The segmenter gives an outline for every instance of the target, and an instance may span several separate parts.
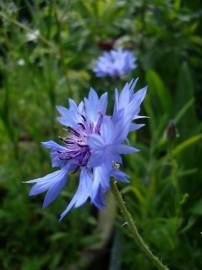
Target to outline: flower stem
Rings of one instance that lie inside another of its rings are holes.
[[[117,181],[113,181],[112,184],[112,191],[116,199],[124,217],[126,220],[129,228],[132,234],[134,240],[138,246],[143,252],[148,259],[155,265],[157,269],[162,270],[169,270],[169,268],[162,263],[159,258],[154,255],[141,236],[138,231],[134,220],[132,216],[125,205],[125,203],[120,192],[117,187],[116,182]]]

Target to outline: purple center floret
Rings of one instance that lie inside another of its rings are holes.
[[[95,133],[99,134],[103,117],[100,113],[100,117],[95,125],[92,123],[88,123],[86,119],[83,115],[81,115],[82,121],[78,124],[76,128],[68,127],[67,130],[69,133],[67,137],[65,138],[60,138],[63,142],[66,148],[64,151],[57,151],[57,158],[61,160],[71,161],[72,165],[76,165],[76,170],[81,166],[86,166],[90,157],[91,153],[91,151],[87,141],[87,138],[89,134]]]

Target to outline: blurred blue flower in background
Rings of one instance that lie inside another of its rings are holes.
[[[129,73],[134,69],[136,68],[136,64],[135,63],[136,59],[133,54],[133,53],[128,50],[118,49],[114,49],[108,52],[105,52],[100,56],[96,62],[94,69],[93,69],[97,77],[108,77],[106,76],[113,77],[120,77]]]
[[[73,207],[78,207],[85,203],[89,197],[92,204],[99,208],[104,208],[104,193],[110,189],[110,177],[113,177],[120,181],[124,182],[128,182],[128,177],[125,173],[118,170],[114,164],[122,164],[121,154],[126,154],[138,151],[137,149],[123,143],[127,140],[129,132],[139,129],[144,124],[136,124],[132,121],[144,116],[139,116],[140,110],[140,106],[146,94],[146,87],[134,93],[134,88],[136,84],[137,80],[133,80],[129,83],[126,83],[120,94],[115,89],[115,101],[112,116],[106,114],[108,95],[106,92],[99,98],[94,89],[90,89],[88,97],[83,100],[78,106],[72,99],[69,99],[69,109],[61,106],[56,106],[60,114],[58,121],[67,128],[68,134],[65,138],[61,138],[63,145],[58,144],[52,140],[42,143],[44,147],[49,148],[52,162],[52,167],[60,167],[60,169],[41,178],[28,181],[27,182],[35,185],[30,190],[29,196],[34,196],[47,191],[43,204],[43,208],[47,206],[56,198],[67,182],[67,174],[80,170],[80,178],[78,188],[70,203],[60,217],[61,220]]]

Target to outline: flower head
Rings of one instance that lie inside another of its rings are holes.
[[[95,72],[97,77],[108,77],[106,76],[113,77],[120,77],[129,73],[134,69],[136,68],[135,60],[136,60],[133,54],[128,50],[124,50],[120,49],[114,50],[114,49],[108,52],[104,52],[98,59],[94,68],[94,72]]]
[[[47,206],[56,198],[67,182],[67,175],[72,172],[80,171],[80,178],[78,188],[75,194],[69,204],[60,217],[61,220],[73,207],[78,207],[85,203],[89,197],[92,204],[99,208],[104,208],[104,193],[110,189],[110,178],[113,177],[120,181],[127,182],[129,177],[117,168],[116,164],[122,164],[121,154],[135,153],[137,149],[125,144],[129,133],[142,127],[144,125],[132,123],[135,119],[143,117],[139,116],[140,106],[146,94],[146,87],[134,93],[134,88],[137,80],[133,80],[129,83],[126,83],[120,94],[115,89],[115,100],[113,114],[110,116],[106,114],[108,94],[106,92],[99,98],[94,89],[90,89],[88,97],[83,100],[78,106],[72,99],[69,99],[69,109],[58,105],[57,109],[60,114],[58,121],[67,128],[67,136],[61,139],[62,145],[58,144],[52,140],[42,143],[44,147],[50,149],[50,154],[52,163],[52,167],[59,167],[59,170],[49,174],[44,177],[28,181],[28,183],[34,184],[30,191],[29,195],[34,196],[46,191],[46,195],[43,203],[43,207]]]

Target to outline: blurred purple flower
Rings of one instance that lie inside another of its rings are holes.
[[[98,59],[93,70],[95,73],[97,77],[108,77],[106,76],[113,77],[120,77],[129,73],[134,69],[136,68],[135,60],[136,62],[136,60],[133,54],[133,53],[128,50],[118,49],[114,49],[108,52],[104,52]]]
[[[136,124],[131,122],[143,116],[139,116],[140,106],[146,94],[146,87],[134,93],[134,88],[136,84],[137,80],[133,80],[129,83],[126,83],[120,94],[115,89],[115,100],[113,112],[111,116],[106,115],[106,111],[108,99],[108,94],[104,93],[99,99],[94,89],[90,89],[89,95],[78,105],[71,99],[69,99],[69,109],[61,106],[56,106],[61,116],[57,119],[62,125],[66,126],[68,133],[66,137],[61,139],[63,144],[62,146],[51,140],[42,143],[44,147],[49,148],[52,162],[52,167],[60,167],[60,169],[47,175],[44,177],[28,181],[27,182],[35,185],[30,190],[29,196],[34,196],[46,191],[46,195],[43,203],[43,207],[47,206],[56,198],[67,182],[67,174],[80,170],[80,178],[78,188],[75,194],[67,207],[60,217],[61,220],[73,207],[78,207],[85,203],[89,197],[92,204],[99,208],[104,208],[104,193],[110,189],[110,177],[113,177],[120,181],[124,182],[128,182],[128,176],[117,168],[116,164],[122,164],[121,154],[126,154],[136,152],[139,150],[123,143],[127,140],[129,132],[141,128],[144,124]]]

